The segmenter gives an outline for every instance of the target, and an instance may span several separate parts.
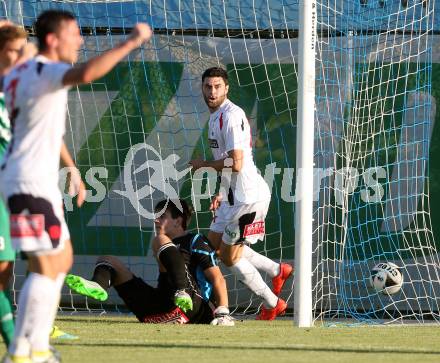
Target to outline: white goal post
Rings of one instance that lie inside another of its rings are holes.
[[[316,44],[317,12],[315,0],[302,0],[300,4],[299,25],[298,90],[297,131],[297,155],[296,166],[297,170],[295,228],[295,260],[294,315],[295,324],[300,327],[309,327],[313,325],[312,306],[312,268],[313,198],[314,160],[315,94],[315,62]]]

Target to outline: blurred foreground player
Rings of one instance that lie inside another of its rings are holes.
[[[7,347],[9,346],[14,334],[14,325],[11,302],[8,288],[13,269],[13,265],[16,257],[16,252],[11,243],[9,223],[9,212],[0,198],[0,331]],[[14,67],[35,56],[37,52],[36,46],[32,43],[26,42],[27,34],[25,29],[8,21],[0,21],[0,83],[3,83],[3,79],[9,72]],[[11,127],[4,99],[4,94],[2,90],[0,93],[0,159],[2,159],[6,151],[11,138]],[[65,147],[61,152],[61,160],[65,166],[74,167],[74,163],[68,151]],[[54,327],[51,334],[51,338],[63,339],[76,337],[64,332],[58,328]],[[79,179],[72,176],[69,180],[73,185],[78,185],[83,191],[85,188],[79,175]],[[81,204],[84,199],[78,198],[77,202]]]
[[[72,68],[71,64],[77,62],[78,52],[83,42],[76,20],[70,12],[48,10],[39,16],[35,25],[39,54],[34,58],[13,69],[5,78],[4,87],[6,104],[13,129],[12,138],[5,157],[2,162],[0,176],[0,188],[11,215],[11,235],[14,246],[27,254],[29,274],[20,293],[14,338],[3,361],[28,363],[59,362],[59,358],[49,348],[49,336],[55,316],[65,275],[72,265],[73,256],[69,233],[64,219],[61,193],[58,187],[58,170],[63,147],[68,90],[70,86],[91,82],[103,76],[131,51],[151,38],[152,32],[147,24],[137,24],[126,41],[84,64]]]
[[[2,200],[0,200],[0,331],[6,345],[9,346],[14,334],[14,324],[12,311],[12,307],[10,299],[9,282],[12,275],[13,265],[16,255],[15,251],[11,244],[9,222],[9,214]],[[26,43],[27,34],[24,28],[15,25],[8,21],[0,21],[0,71],[1,83],[8,72],[18,63],[26,58],[30,52],[29,58],[35,54],[36,50],[32,48],[32,44]],[[5,155],[8,145],[11,139],[11,126],[5,104],[3,90],[0,93],[0,160]]]

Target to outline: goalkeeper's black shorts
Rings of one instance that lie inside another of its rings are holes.
[[[159,288],[155,288],[149,285],[139,277],[134,276],[131,280],[114,287],[128,308],[137,318],[141,322],[145,321],[144,317],[158,314],[167,313],[175,308],[174,301],[174,292],[163,284],[159,284]],[[193,309],[185,313],[189,319],[189,323],[196,324],[209,324],[213,318],[212,310],[207,302],[201,298],[196,294],[192,294],[193,305]]]

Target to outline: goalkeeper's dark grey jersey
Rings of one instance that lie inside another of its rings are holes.
[[[196,234],[188,233],[188,234],[174,239],[173,242],[179,250],[184,260],[187,271],[189,288],[190,286],[199,293],[203,299],[207,301],[210,299],[212,292],[212,285],[205,279],[204,270],[217,265],[214,249],[211,247],[207,238],[200,234]],[[162,272],[159,277],[159,285],[166,283],[169,278],[167,272]]]

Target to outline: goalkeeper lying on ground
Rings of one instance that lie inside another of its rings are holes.
[[[91,281],[74,275],[67,275],[66,280],[67,285],[77,293],[103,301],[107,299],[107,291],[112,285],[127,306],[136,316],[140,322],[151,323],[187,323],[225,325],[235,325],[229,314],[226,283],[220,270],[215,261],[215,253],[208,241],[203,235],[188,233],[186,229],[192,212],[184,200],[180,200],[183,213],[178,208],[174,202],[165,200],[158,203],[155,208],[156,214],[166,207],[165,211],[155,220],[156,236],[152,242],[153,251],[159,266],[158,287],[153,288],[137,277],[115,256],[102,256],[98,258]]]

